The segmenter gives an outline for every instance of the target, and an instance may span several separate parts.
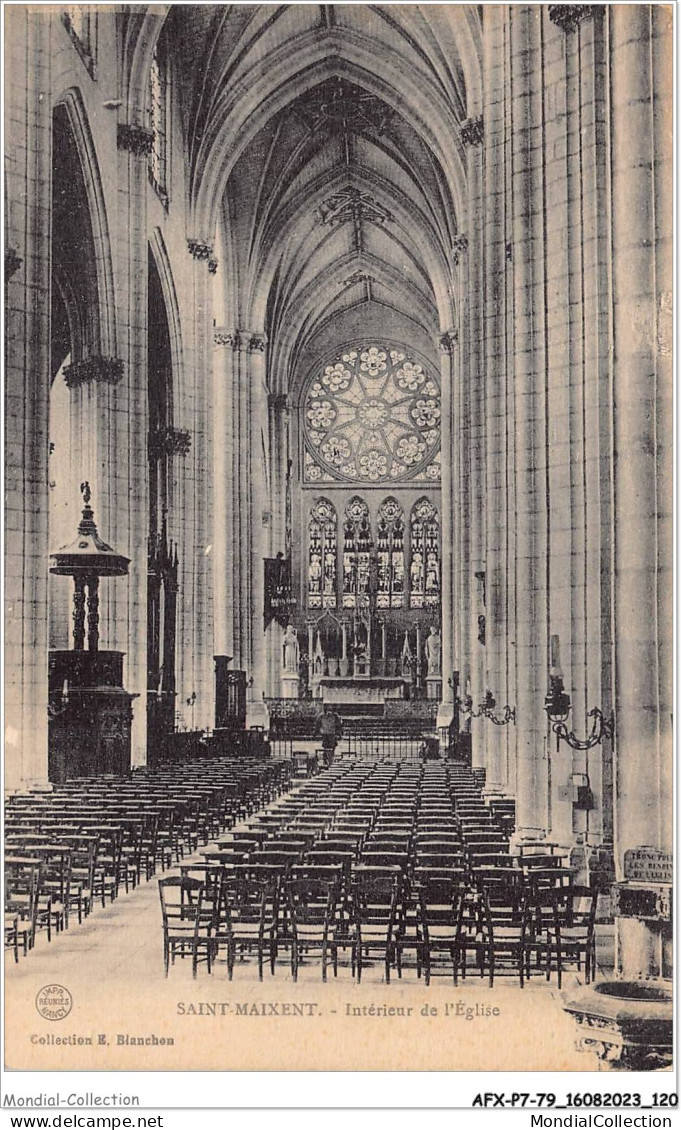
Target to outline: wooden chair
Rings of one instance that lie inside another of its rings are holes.
[[[285,883],[283,904],[285,911],[282,928],[277,939],[278,949],[283,944],[290,946],[292,980],[297,981],[299,965],[306,954],[318,950],[321,954],[322,980],[327,981],[327,967],[330,956],[336,976],[338,964],[337,933],[341,875],[339,871],[329,874],[329,869],[316,869],[327,871],[325,876],[309,874],[287,879]]]
[[[158,884],[162,911],[164,959],[165,976],[169,975],[169,964],[174,964],[177,953],[182,958],[189,954],[192,960],[192,976],[196,977],[199,960],[202,951],[210,973],[213,953],[213,916],[211,912],[207,922],[204,910],[205,884],[200,880],[185,876],[171,876],[160,879]]]
[[[274,975],[277,952],[277,936],[279,916],[280,884],[279,876],[273,872],[267,875],[249,870],[247,866],[235,871],[229,878],[223,875],[213,933],[214,953],[216,958],[223,943],[226,947],[228,978],[232,980],[237,954],[243,959],[255,950],[257,956],[259,980],[263,980],[264,961],[266,952],[269,958],[270,970]]]
[[[419,956],[423,966],[425,983],[429,985],[433,966],[439,957],[445,955],[451,966],[454,984],[458,984],[458,977],[462,960],[462,941],[464,929],[465,889],[462,883],[462,876],[431,876],[420,880],[417,891]]]
[[[123,830],[120,825],[102,825],[97,829],[100,835],[100,841],[94,880],[93,895],[101,900],[103,908],[106,904],[106,896],[111,902],[118,897],[122,876],[122,862]]]
[[[529,949],[535,953],[537,966],[545,969],[546,979],[550,980],[554,967],[557,974],[558,989],[562,988],[562,975],[567,966],[574,966],[579,973],[584,969],[585,981],[588,985],[596,974],[595,928],[598,894],[595,888],[574,885],[568,889],[555,888],[541,893],[541,913],[538,917],[535,911],[536,932],[529,942]]]
[[[496,973],[502,968],[509,968],[518,973],[520,988],[524,987],[528,974],[529,941],[531,922],[528,896],[524,891],[518,906],[512,891],[509,890],[508,898],[499,902],[487,884],[483,889],[478,906],[478,927],[475,938],[472,942],[463,935],[460,943],[463,951],[463,965],[465,969],[467,963],[466,950],[474,949],[478,970],[481,978],[487,970],[490,989],[493,985]]]
[[[395,959],[396,940],[399,930],[401,909],[402,880],[399,873],[367,867],[361,870],[356,868],[352,896],[352,970],[360,982],[364,961],[376,953],[383,956],[386,983],[390,982],[390,972]]]
[[[17,961],[20,940],[24,957],[34,944],[37,925],[38,907],[42,877],[42,865],[40,860],[27,857],[6,857],[5,862],[5,945],[13,949]],[[10,929],[6,930],[9,923]]]

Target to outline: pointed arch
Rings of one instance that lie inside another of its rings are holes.
[[[181,404],[185,378],[184,349],[178,299],[171,265],[161,230],[157,227],[152,232],[149,238],[149,248],[158,272],[169,326],[172,373],[172,397],[173,405]]]
[[[65,91],[55,102],[55,110],[61,106],[65,112],[81,166],[94,245],[94,267],[96,278],[96,296],[95,323],[97,340],[92,343],[93,351],[105,357],[117,356],[116,307],[110,234],[101,177],[94,143],[82,95],[76,86]]]
[[[153,55],[162,27],[171,8],[171,4],[158,4],[149,7],[143,14],[130,10],[126,15],[127,24],[124,39],[124,86],[126,95],[127,123],[146,126],[149,91],[149,77]]]

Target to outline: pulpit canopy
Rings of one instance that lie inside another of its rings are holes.
[[[118,553],[99,537],[90,503],[91,495],[89,483],[85,482],[81,486],[84,504],[82,515],[75,540],[50,555],[50,572],[56,575],[79,577],[114,577],[128,575],[129,559]]]

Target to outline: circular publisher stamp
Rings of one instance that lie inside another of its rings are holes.
[[[63,986],[58,984],[49,984],[40,989],[36,997],[36,1008],[41,1017],[51,1021],[57,1021],[66,1018],[72,1009],[73,1000],[70,991]]]

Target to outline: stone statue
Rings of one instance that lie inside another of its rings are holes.
[[[300,660],[300,649],[297,634],[293,626],[289,624],[286,629],[283,642],[283,663],[284,671],[291,674],[298,675],[299,664]]]
[[[426,642],[426,654],[428,673],[429,676],[441,676],[441,638],[439,630],[436,626],[432,626]]]

